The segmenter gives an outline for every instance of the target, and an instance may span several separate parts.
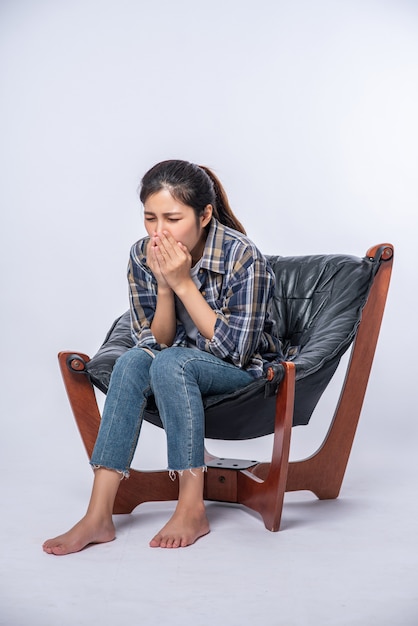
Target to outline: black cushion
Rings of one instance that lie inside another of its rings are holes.
[[[311,375],[345,351],[354,338],[377,266],[376,262],[368,258],[361,259],[353,256],[339,255],[315,256],[300,257],[271,257],[270,261],[276,276],[276,286],[274,300],[274,317],[278,326],[278,335],[282,340],[286,359],[295,361],[297,365],[297,380]]]
[[[116,360],[125,352],[135,345],[131,333],[131,327],[130,312],[126,311],[123,315],[116,319],[108,332],[102,345],[98,351],[94,356],[87,364],[86,368],[92,381],[103,393],[107,393],[111,374]]]
[[[313,255],[311,256],[287,257],[271,256],[267,258],[276,276],[276,286],[272,312],[277,324],[278,334],[282,341],[285,359],[295,362],[296,372],[295,408],[293,425],[307,424],[318,401],[335,371],[342,356],[353,341],[375,272],[378,265],[373,259],[341,255]],[[264,379],[256,380],[245,389],[232,394],[205,398],[206,437],[218,439],[247,439],[272,433],[274,429],[275,397]],[[134,344],[131,334],[129,310],[115,321],[96,355],[87,364],[86,369],[93,383],[106,394],[110,377],[116,359]],[[144,417],[147,421],[162,426],[155,404],[151,398]],[[284,370],[278,366],[274,383],[279,384]]]

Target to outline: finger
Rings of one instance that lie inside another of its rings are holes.
[[[182,258],[182,253],[183,251],[179,248],[178,243],[172,236],[168,234],[162,233],[162,234],[159,240],[159,248],[164,258],[173,260],[175,259]]]
[[[172,245],[174,246],[177,242],[177,241],[173,236],[170,231],[164,230],[161,234],[161,238],[163,238]]]
[[[189,251],[187,247],[183,243],[179,241],[177,244],[178,248],[184,252],[185,254],[189,254]]]
[[[164,259],[158,247],[154,245],[150,250],[147,260],[149,266],[151,270],[155,276],[162,276],[162,267],[164,264]]]
[[[149,245],[147,252],[147,258],[151,263],[155,263],[156,259],[156,257],[157,247],[154,245]]]

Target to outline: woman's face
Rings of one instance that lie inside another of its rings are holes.
[[[144,222],[148,235],[151,237],[156,234],[160,234],[164,231],[168,231],[177,241],[182,243],[186,246],[193,257],[200,258],[203,251],[202,244],[205,241],[206,233],[203,228],[210,222],[212,215],[212,209],[211,204],[207,206],[203,215],[196,219],[196,215],[193,208],[174,199],[168,190],[164,189],[148,197],[144,204]]]

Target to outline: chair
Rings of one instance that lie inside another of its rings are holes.
[[[256,380],[243,392],[205,399],[206,437],[217,439],[249,439],[273,433],[272,457],[268,463],[252,460],[220,459],[206,451],[205,499],[241,504],[258,512],[269,530],[279,530],[285,491],[311,490],[320,500],[338,497],[354,439],[376,347],[390,280],[394,253],[392,244],[380,244],[369,249],[364,258],[339,254],[291,257],[267,256],[276,276],[276,285],[273,309],[285,355],[284,362],[268,370],[267,379]],[[128,311],[113,324],[97,354],[91,359],[84,353],[60,352],[59,363],[68,396],[87,454],[91,456],[101,419],[95,395],[94,386],[106,393],[115,359],[133,345]],[[351,346],[351,353],[339,399],[327,434],[318,451],[306,459],[289,463],[289,451],[292,426],[307,424],[323,392],[333,375],[343,354]],[[178,481],[171,481],[166,470],[146,471],[132,469],[129,480],[122,481],[115,502],[114,513],[129,513],[142,502],[174,500],[178,498]],[[156,407],[151,398],[144,419],[161,427]]]

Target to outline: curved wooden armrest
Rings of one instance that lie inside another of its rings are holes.
[[[85,372],[85,364],[90,360],[89,356],[83,353],[78,353],[63,351],[58,354],[59,365],[71,407],[81,436],[89,458],[91,457],[98,432],[101,418],[93,386],[88,376]]]
[[[388,243],[382,243],[384,244],[379,244],[369,248],[366,254],[367,257],[372,258],[378,261],[381,259],[384,261],[388,261],[393,257],[394,253],[394,248],[392,244]]]

